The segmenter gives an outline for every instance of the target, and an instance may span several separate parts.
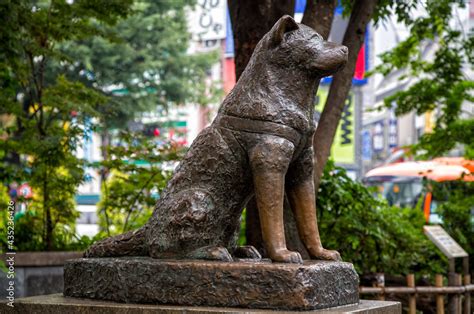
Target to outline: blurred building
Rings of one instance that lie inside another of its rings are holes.
[[[380,111],[373,110],[382,105],[385,98],[392,95],[398,91],[404,90],[413,84],[417,82],[418,78],[410,76],[403,78],[407,71],[402,69],[393,72],[384,77],[378,73],[369,79],[369,83],[364,91],[363,126],[361,134],[361,143],[362,167],[364,173],[374,167],[390,162],[407,160],[403,147],[417,143],[422,134],[432,131],[437,113],[436,111],[418,115],[414,112],[399,117],[395,116],[393,108]],[[403,24],[397,23],[396,17],[389,17],[387,20],[372,29],[371,45],[374,53],[370,56],[371,63],[377,66],[382,62],[377,56],[393,48],[409,36],[409,31]],[[451,22],[452,26],[466,33],[474,26],[474,5],[471,1],[465,8],[455,8],[454,17]],[[422,56],[424,60],[431,60],[437,48],[436,42],[426,42],[422,50]],[[464,109],[466,115],[474,115],[474,105],[466,104]],[[414,12],[414,16],[421,16],[427,13],[421,8]],[[473,77],[472,69],[466,68],[466,76]],[[451,151],[452,156],[462,154],[461,150]]]

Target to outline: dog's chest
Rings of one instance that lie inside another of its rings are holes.
[[[314,130],[314,123],[312,115],[312,110],[303,108],[291,102],[277,101],[243,99],[240,101],[229,102],[222,108],[221,113],[228,115],[246,119],[255,120],[267,121],[283,125],[291,128],[303,135],[310,133],[313,128]]]

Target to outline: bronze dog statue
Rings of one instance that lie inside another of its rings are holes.
[[[313,180],[313,161],[312,140],[315,127],[313,119],[313,101],[320,78],[333,74],[346,64],[348,51],[346,47],[324,41],[321,36],[309,27],[297,23],[289,16],[283,16],[259,42],[244,72],[234,88],[222,103],[217,116],[211,125],[200,133],[179,165],[157,204],[152,217],[143,228],[97,242],[86,251],[85,257],[123,256],[127,255],[150,256],[154,258],[196,258],[231,261],[233,256],[259,258],[259,253],[252,247],[236,247],[236,236],[239,230],[241,213],[249,198],[255,195],[259,212],[264,245],[269,256],[274,262],[302,263],[300,253],[289,251],[286,247],[283,216],[284,195],[286,191],[296,219],[299,234],[311,257],[315,259],[336,260],[340,259],[338,252],[322,248],[317,225]]]

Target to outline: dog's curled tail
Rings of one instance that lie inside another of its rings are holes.
[[[108,257],[131,256],[148,256],[148,248],[145,237],[146,231],[146,225],[136,230],[130,231],[126,233],[101,240],[90,246],[84,253],[83,257]]]

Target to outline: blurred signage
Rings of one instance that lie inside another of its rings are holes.
[[[425,114],[425,124],[424,131],[425,133],[429,133],[433,132],[433,130],[435,123],[434,119],[434,115],[432,111],[427,111]]]
[[[234,41],[233,37],[232,28],[229,11],[227,9],[226,12],[226,34],[225,49],[225,53],[226,57],[230,57],[230,58],[234,57]]]
[[[350,92],[347,98],[340,122],[338,126],[331,150],[331,155],[336,163],[351,164],[355,164],[355,139],[354,134],[355,126],[354,109],[355,111],[354,100],[354,95]],[[315,108],[315,120],[319,120],[319,116],[326,102],[328,95],[328,89],[324,88],[320,88],[317,94]]]
[[[183,120],[170,120],[162,122],[146,124],[143,129],[142,132],[145,136],[150,137],[154,137],[159,145],[166,143],[167,141],[171,141],[179,145],[187,145],[188,143],[186,139],[188,131],[187,121]]]
[[[393,108],[389,110],[390,118],[389,116],[388,144],[389,148],[394,148],[398,146],[398,122],[397,118],[395,114],[395,110]]]
[[[189,23],[191,32],[198,41],[205,41],[221,39],[226,37],[226,0],[198,0],[194,8],[194,12],[191,12]]]
[[[235,86],[236,82],[235,65],[234,58],[225,58],[223,65],[224,69],[223,74],[223,85],[225,94],[227,95],[232,89]]]
[[[429,226],[427,225],[423,227],[425,233],[428,237],[449,259],[461,257],[467,257],[468,255],[466,251],[439,225],[435,225]]]
[[[364,130],[362,133],[362,141],[361,145],[362,155],[362,159],[365,161],[371,161],[372,159],[372,139],[369,130]]]
[[[374,124],[373,137],[373,149],[375,152],[379,152],[383,151],[384,147],[384,125],[383,121],[379,121]]]
[[[144,130],[145,126],[142,121],[130,121],[127,123],[127,127],[130,131],[131,132],[140,132]]]
[[[229,93],[234,86],[236,82],[235,66],[234,53],[234,43],[232,29],[229,12],[226,9],[226,29],[225,52],[225,58],[223,66],[223,77],[224,91],[226,95]]]

